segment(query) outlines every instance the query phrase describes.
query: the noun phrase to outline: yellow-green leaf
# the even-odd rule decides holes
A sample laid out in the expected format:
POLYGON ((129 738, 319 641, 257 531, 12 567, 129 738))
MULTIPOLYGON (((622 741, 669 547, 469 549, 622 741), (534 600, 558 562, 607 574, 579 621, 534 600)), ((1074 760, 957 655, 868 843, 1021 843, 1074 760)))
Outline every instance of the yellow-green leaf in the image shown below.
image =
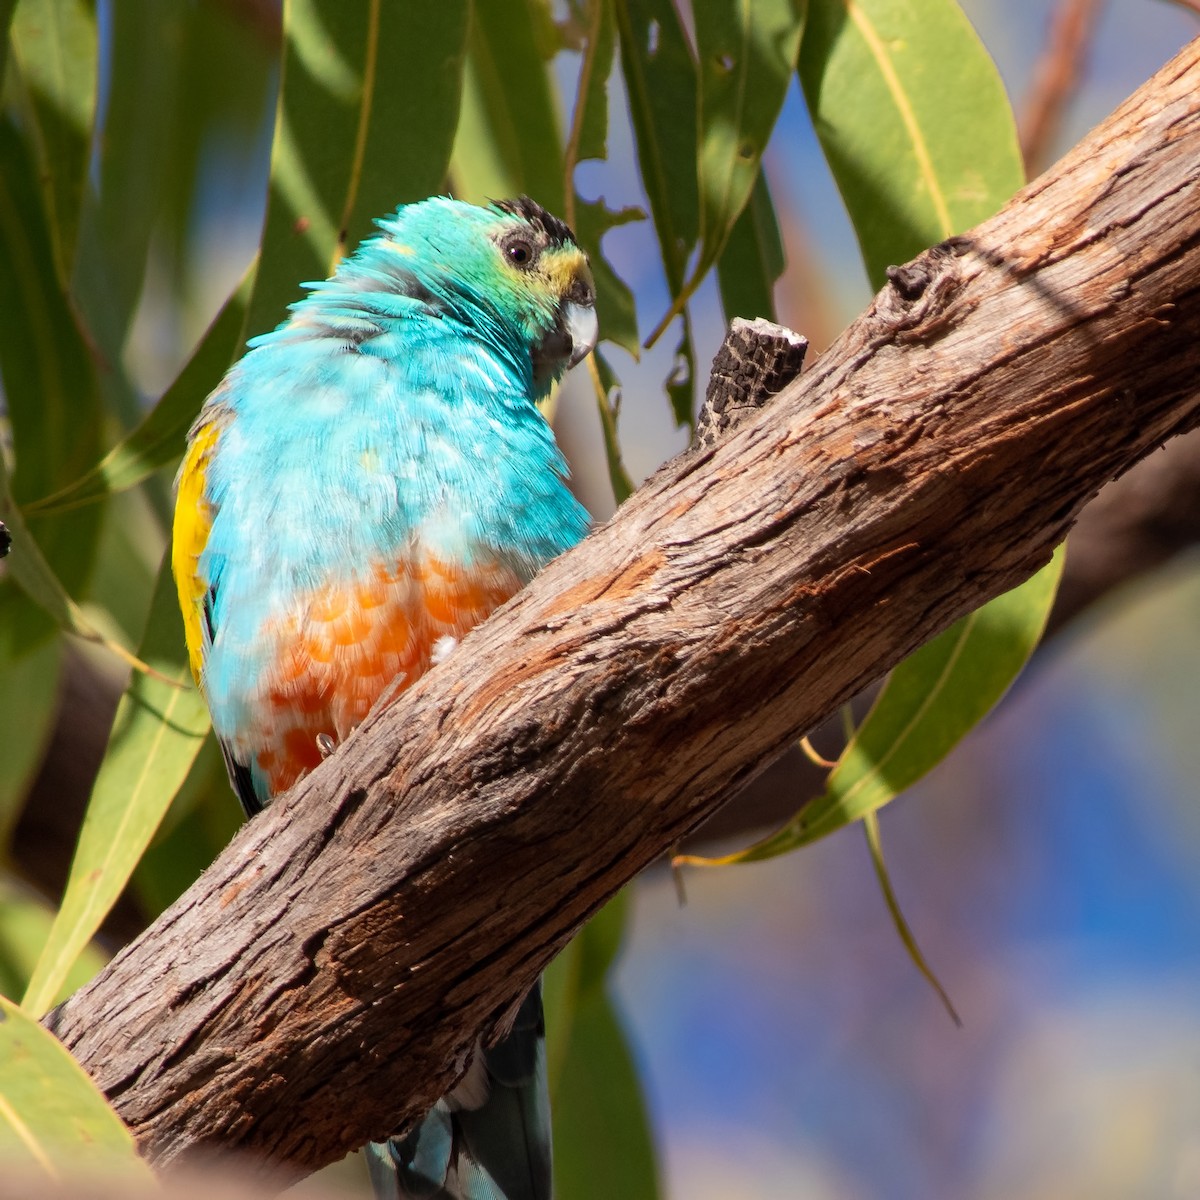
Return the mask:
POLYGON ((39 1172, 53 1181, 84 1172, 127 1172, 132 1179, 149 1182, 150 1171, 135 1153, 132 1136, 84 1071, 54 1036, 7 999, 0 998, 0 1158, 7 1172, 39 1172))
POLYGON ((98 928, 126 884, 202 746, 209 726, 206 708, 198 692, 192 687, 169 558, 164 556, 139 653, 163 678, 136 673, 119 705, 104 760, 92 792, 60 911, 22 1003, 27 1011, 40 1014, 51 1004, 71 964, 98 928))
POLYGON ((1023 171, 1011 109, 995 66, 955 0, 810 0, 798 70, 814 126, 853 223, 872 285, 883 286, 887 265, 903 263, 931 245, 963 231, 994 213, 1023 183, 1023 171))

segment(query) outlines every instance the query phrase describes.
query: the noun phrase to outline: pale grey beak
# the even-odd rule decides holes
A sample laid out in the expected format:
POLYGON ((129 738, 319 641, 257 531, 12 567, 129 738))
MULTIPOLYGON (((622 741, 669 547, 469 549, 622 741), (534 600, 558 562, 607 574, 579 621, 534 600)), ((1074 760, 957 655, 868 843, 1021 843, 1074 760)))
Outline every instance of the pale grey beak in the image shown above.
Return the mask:
POLYGON ((572 349, 568 361, 568 366, 573 367, 583 360, 594 348, 598 339, 598 321, 594 304, 584 304, 568 301, 563 305, 561 319, 562 327, 570 339, 572 349))

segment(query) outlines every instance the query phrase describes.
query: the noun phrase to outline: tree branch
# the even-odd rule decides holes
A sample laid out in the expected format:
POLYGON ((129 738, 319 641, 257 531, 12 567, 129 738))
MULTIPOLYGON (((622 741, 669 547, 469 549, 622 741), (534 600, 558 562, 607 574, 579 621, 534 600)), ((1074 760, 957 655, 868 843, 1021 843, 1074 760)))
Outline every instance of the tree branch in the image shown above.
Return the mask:
POLYGON ((204 1146, 246 1149, 301 1171, 318 1167, 419 1112, 452 1082, 479 1031, 492 1027, 587 917, 817 721, 939 630, 1040 567, 1098 487, 1171 436, 1200 423, 1200 188, 1200 47, 1193 43, 1090 138, 992 220, 899 269, 868 310, 801 378, 716 445, 670 462, 579 548, 564 556, 388 709, 373 713, 335 756, 243 829, 220 859, 172 909, 48 1020, 114 1102, 152 1160, 168 1164, 204 1146))

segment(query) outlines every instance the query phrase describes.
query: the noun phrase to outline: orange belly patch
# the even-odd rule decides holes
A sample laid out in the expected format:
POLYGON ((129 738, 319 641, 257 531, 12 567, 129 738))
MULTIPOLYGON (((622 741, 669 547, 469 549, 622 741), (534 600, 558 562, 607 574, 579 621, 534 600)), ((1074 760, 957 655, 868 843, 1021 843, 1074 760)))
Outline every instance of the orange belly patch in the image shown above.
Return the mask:
POLYGON ((461 637, 514 594, 522 583, 510 569, 498 563, 475 563, 469 571, 429 556, 412 562, 377 567, 350 582, 328 585, 304 600, 287 618, 273 620, 263 633, 277 646, 276 665, 266 681, 257 735, 247 747, 265 777, 272 796, 287 789, 322 760, 317 738, 325 733, 338 743, 361 721, 385 689, 404 690, 429 668, 433 644, 442 636, 461 637))

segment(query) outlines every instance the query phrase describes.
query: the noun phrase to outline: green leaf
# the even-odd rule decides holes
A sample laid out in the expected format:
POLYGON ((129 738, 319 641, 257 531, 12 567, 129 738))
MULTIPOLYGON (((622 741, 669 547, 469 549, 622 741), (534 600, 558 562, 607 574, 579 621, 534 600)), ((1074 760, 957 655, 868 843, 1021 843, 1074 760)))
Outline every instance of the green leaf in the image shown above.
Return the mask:
POLYGON ((690 277, 646 344, 651 345, 680 310, 721 254, 755 184, 763 152, 779 114, 797 61, 805 17, 805 0, 711 0, 694 8, 699 75, 698 112, 699 135, 697 168, 700 206, 700 252, 690 277))
POLYGON ((100 377, 105 399, 124 424, 131 425, 141 417, 141 400, 123 367, 123 349, 142 293, 151 244, 163 212, 173 160, 172 149, 180 118, 190 100, 181 94, 186 25, 184 5, 156 0, 123 0, 110 7, 105 42, 108 85, 102 112, 103 125, 96 131, 94 172, 96 185, 85 190, 71 287, 76 306, 86 324, 89 340, 109 367, 100 377))
POLYGON ((20 0, 11 27, 12 56, 26 96, 58 283, 64 287, 70 276, 87 173, 89 142, 96 99, 97 39, 95 18, 91 4, 78 0, 20 0))
MULTIPOLYGON (((54 912, 43 899, 22 884, 5 875, 0 875, 0 994, 16 1002, 23 993, 52 926, 54 912)), ((92 942, 79 957, 65 980, 58 999, 63 998, 89 981, 104 966, 105 957, 92 942)))
POLYGON ((445 176, 455 117, 458 74, 461 68, 466 9, 461 0, 449 0, 434 10, 422 5, 369 3, 347 5, 336 0, 289 0, 285 8, 285 39, 261 260, 246 327, 256 333, 271 329, 285 317, 286 306, 300 297, 300 283, 326 279, 346 246, 342 234, 356 238, 369 231, 369 219, 386 215, 401 201, 436 190, 445 176))
POLYGON ((873 287, 883 286, 887 265, 905 262, 928 247, 991 216, 1024 182, 1014 120, 998 72, 958 4, 951 0, 811 0, 798 70, 814 125, 852 221, 873 287))
POLYGON ((878 814, 873 812, 864 817, 862 823, 876 876, 895 930, 912 962, 937 995, 956 1026, 962 1028, 962 1022, 947 992, 926 960, 900 907, 891 880, 883 853, 878 814))
POLYGON ((0 1161, 4 1161, 6 1173, 38 1171, 52 1180, 89 1171, 126 1172, 131 1180, 150 1182, 150 1171, 137 1156, 131 1135, 88 1076, 56 1038, 7 999, 0 998, 0 1161))
POLYGON ((156 836, 138 864, 133 879, 136 895, 144 911, 151 916, 157 916, 181 895, 229 842, 242 823, 242 814, 231 789, 225 765, 214 735, 209 733, 156 836))
POLYGON ((814 841, 874 812, 930 771, 991 710, 1011 684, 1040 639, 1061 571, 1063 555, 1061 547, 1053 561, 1021 586, 997 598, 947 629, 895 668, 827 780, 825 791, 775 834, 736 854, 710 861, 720 863, 762 861, 814 841))
POLYGON ((552 31, 546 5, 538 0, 476 0, 473 8, 460 120, 451 167, 456 195, 475 203, 527 193, 556 215, 565 215, 563 145, 547 63, 552 31))
POLYGON ((625 208, 618 211, 610 210, 602 200, 591 202, 577 200, 574 215, 575 228, 581 247, 588 253, 596 286, 596 306, 601 338, 623 347, 636 358, 640 350, 634 297, 629 287, 616 273, 601 251, 601 239, 608 230, 644 218, 645 214, 638 208, 625 208))
POLYGON ((635 489, 622 460, 617 429, 621 397, 621 385, 606 358, 597 349, 591 356, 589 369, 592 373, 603 437, 608 470, 615 501, 619 505, 631 495, 635 489))
POLYGON ((22 807, 29 784, 42 760, 56 714, 63 645, 61 638, 46 635, 50 627, 28 598, 11 587, 0 588, 0 712, 4 713, 4 749, 0 757, 0 845, 5 845, 22 807))
POLYGON ((722 303, 726 321, 731 322, 734 317, 775 319, 773 289, 785 266, 785 257, 778 225, 765 174, 760 171, 750 201, 736 222, 717 266, 722 303))
POLYGON ((22 1003, 27 1011, 40 1013, 52 1002, 67 971, 120 895, 201 748, 209 725, 204 701, 191 685, 178 606, 168 555, 163 560, 139 654, 165 678, 136 673, 118 707, 108 748, 92 793, 59 915, 22 1003))
MULTIPOLYGON (((616 5, 621 58, 642 183, 650 205, 668 287, 673 297, 682 291, 687 263, 699 234, 696 109, 698 84, 696 63, 674 3, 669 0, 626 0, 616 5)), ((682 331, 666 386, 677 425, 688 425, 693 421, 695 365, 689 315, 685 306, 682 310, 682 331)))
POLYGON ((687 262, 699 235, 699 195, 697 179, 697 135, 695 119, 698 86, 696 64, 675 5, 669 0, 626 0, 616 5, 621 58, 642 183, 649 202, 669 288, 674 296, 682 289, 687 262))
POLYGON ((655 1200, 659 1193, 653 1137, 636 1067, 623 1027, 605 990, 600 988, 583 999, 575 1013, 570 1042, 553 1103, 554 1167, 556 1193, 572 1200, 655 1200))
POLYGON ((215 386, 240 349, 248 301, 257 265, 251 264, 236 291, 229 297, 176 379, 139 424, 104 456, 97 465, 59 492, 23 506, 27 514, 43 515, 74 509, 135 486, 157 471, 176 462, 182 453, 187 432, 208 392, 215 386))
POLYGON ((547 1015, 547 1060, 551 1094, 555 1093, 571 1040, 574 1015, 579 1005, 606 986, 608 972, 623 942, 628 916, 628 894, 623 890, 591 919, 548 968, 543 979, 544 1004, 547 1015))

